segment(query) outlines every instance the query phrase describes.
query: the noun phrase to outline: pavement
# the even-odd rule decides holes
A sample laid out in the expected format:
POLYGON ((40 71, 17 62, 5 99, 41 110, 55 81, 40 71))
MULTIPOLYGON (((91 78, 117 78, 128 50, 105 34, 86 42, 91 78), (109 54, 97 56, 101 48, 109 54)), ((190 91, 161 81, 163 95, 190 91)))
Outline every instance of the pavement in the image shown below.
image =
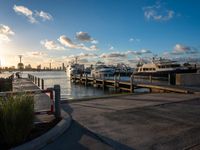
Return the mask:
MULTIPOLYGON (((120 150, 147 150, 152 149, 167 150, 198 149, 200 146, 200 121, 199 123, 200 115, 200 95, 196 94, 186 94, 164 93, 159 93, 153 94, 138 94, 109 98, 105 98, 86 101, 62 104, 63 109, 72 115, 73 119, 79 124, 97 136, 104 142, 110 145, 115 149, 120 150)), ((58 148, 62 149, 67 148, 66 146, 58 144, 58 148)), ((71 138, 73 138, 73 132, 69 132, 68 137, 71 133, 71 138)), ((79 134, 82 138, 85 134, 79 134)), ((80 137, 77 144, 80 144, 80 137)), ((95 149, 95 147, 91 147, 90 149, 95 149)))
POLYGON ((50 144, 44 147, 42 150, 89 150, 87 149, 96 150, 113 150, 113 148, 109 145, 105 143, 97 136, 96 135, 85 128, 76 121, 73 120, 69 129, 62 135, 53 142, 50 144))

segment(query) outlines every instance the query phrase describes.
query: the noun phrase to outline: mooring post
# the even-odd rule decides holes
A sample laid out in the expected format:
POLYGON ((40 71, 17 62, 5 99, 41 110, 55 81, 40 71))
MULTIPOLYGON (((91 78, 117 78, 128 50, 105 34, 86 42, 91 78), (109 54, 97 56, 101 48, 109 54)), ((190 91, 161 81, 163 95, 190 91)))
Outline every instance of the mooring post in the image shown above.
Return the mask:
POLYGON ((35 84, 37 84, 37 77, 35 77, 35 84))
POLYGON ((104 79, 102 81, 102 86, 104 91, 105 89, 105 77, 104 74, 102 79, 104 79))
POLYGON ((172 84, 170 83, 171 81, 171 76, 169 72, 168 77, 168 85, 172 84))
POLYGON ((58 118, 56 119, 61 118, 61 114, 60 103, 60 85, 54 85, 55 97, 55 117, 58 118))
POLYGON ((117 90, 117 76, 115 74, 114 79, 114 89, 117 90))
POLYGON ((38 78, 38 87, 40 87, 40 78, 38 78))
POLYGON ((44 89, 44 79, 41 79, 41 87, 43 91, 44 89))
POLYGON ((134 90, 133 79, 134 79, 133 75, 131 75, 130 80, 130 92, 132 92, 133 94, 134 90))
POLYGON ((83 77, 81 73, 80 75, 80 79, 79 83, 82 84, 83 77))
POLYGON ((88 78, 88 74, 86 74, 85 79, 85 86, 87 86, 88 78))

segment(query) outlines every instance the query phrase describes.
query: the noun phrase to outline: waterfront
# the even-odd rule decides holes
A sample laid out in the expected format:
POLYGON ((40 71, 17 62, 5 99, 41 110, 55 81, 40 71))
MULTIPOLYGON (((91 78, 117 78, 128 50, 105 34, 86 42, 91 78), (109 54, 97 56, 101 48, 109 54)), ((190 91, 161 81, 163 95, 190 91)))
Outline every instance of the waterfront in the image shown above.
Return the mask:
POLYGON ((43 78, 44 80, 44 87, 45 89, 51 87, 52 87, 56 84, 59 84, 61 87, 61 98, 64 99, 77 99, 87 97, 101 96, 105 95, 114 94, 118 93, 111 89, 103 90, 100 88, 95 88, 91 86, 86 86, 78 84, 71 83, 70 78, 65 75, 67 74, 63 71, 52 71, 32 72, 26 71, 28 72, 23 72, 22 78, 23 77, 27 77, 27 74, 31 74, 40 78, 43 78))

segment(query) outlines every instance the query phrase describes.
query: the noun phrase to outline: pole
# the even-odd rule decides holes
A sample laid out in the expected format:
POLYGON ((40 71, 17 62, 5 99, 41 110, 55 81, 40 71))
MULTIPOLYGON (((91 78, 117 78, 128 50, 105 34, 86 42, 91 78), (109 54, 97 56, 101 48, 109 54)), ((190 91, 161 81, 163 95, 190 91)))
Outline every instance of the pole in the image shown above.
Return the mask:
POLYGON ((133 93, 134 91, 133 79, 133 75, 131 75, 130 80, 130 92, 133 93))
POLYGON ((44 90, 44 79, 41 79, 42 84, 41 82, 42 86, 41 84, 42 87, 42 90, 44 90))
POLYGON ((40 87, 40 78, 38 78, 38 87, 40 87))
POLYGON ((60 103, 60 85, 54 85, 55 97, 55 117, 58 118, 56 119, 61 118, 61 114, 60 103))

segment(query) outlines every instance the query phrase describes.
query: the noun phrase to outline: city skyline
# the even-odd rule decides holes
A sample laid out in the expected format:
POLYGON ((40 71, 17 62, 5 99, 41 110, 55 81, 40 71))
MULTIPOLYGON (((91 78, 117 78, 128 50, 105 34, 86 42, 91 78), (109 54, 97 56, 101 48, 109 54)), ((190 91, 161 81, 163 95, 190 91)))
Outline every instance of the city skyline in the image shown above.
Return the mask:
POLYGON ((45 1, 34 0, 36 1, 18 0, 12 1, 0 0, 0 58, 2 66, 16 66, 19 61, 18 55, 23 55, 23 63, 27 65, 30 64, 34 67, 39 65, 46 66, 51 62, 55 67, 70 61, 77 55, 81 63, 92 64, 99 60, 104 61, 109 64, 113 64, 122 62, 133 66, 141 59, 149 59, 156 55, 160 57, 169 58, 178 60, 200 61, 200 32, 199 28, 200 24, 200 15, 198 12, 200 6, 200 2, 193 0, 189 2, 185 0, 170 1, 154 0, 128 0, 124 1, 104 0, 98 1, 88 0, 84 1, 78 0, 75 1, 71 0, 45 1))

